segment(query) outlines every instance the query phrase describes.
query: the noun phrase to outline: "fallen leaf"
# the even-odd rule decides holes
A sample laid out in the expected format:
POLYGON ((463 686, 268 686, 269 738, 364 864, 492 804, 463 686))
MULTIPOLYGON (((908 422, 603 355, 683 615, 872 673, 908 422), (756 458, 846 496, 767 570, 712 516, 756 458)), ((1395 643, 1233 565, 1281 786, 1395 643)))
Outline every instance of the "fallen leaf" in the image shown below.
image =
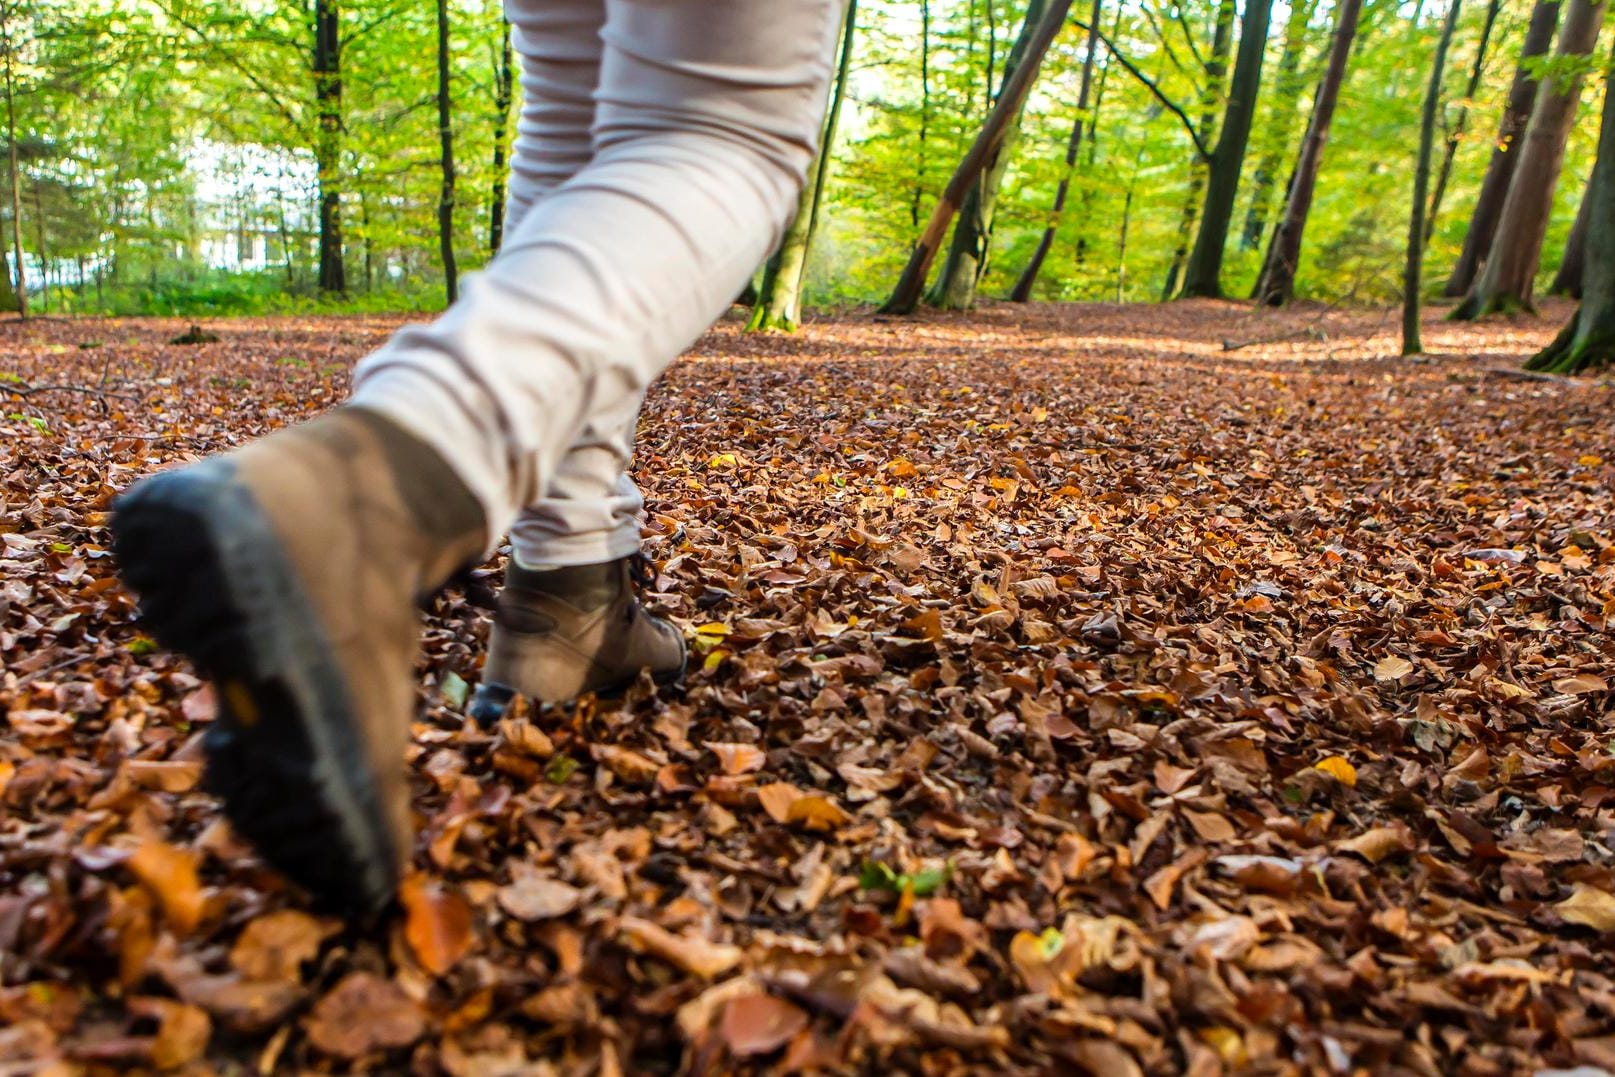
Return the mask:
POLYGON ((833 831, 845 826, 852 821, 852 816, 833 801, 822 795, 811 794, 797 797, 791 804, 784 821, 790 825, 799 826, 808 831, 833 831))
POLYGON ((1337 850, 1359 856, 1371 863, 1376 864, 1394 854, 1411 851, 1415 846, 1412 834, 1404 824, 1396 824, 1371 829, 1356 837, 1338 842, 1334 845, 1337 850))
POLYGON ((399 898, 405 912, 404 936, 411 950, 424 969, 440 976, 453 968, 470 949, 475 940, 471 908, 460 895, 443 884, 415 875, 405 880, 399 891, 399 898))
POLYGON ((1315 765, 1315 769, 1328 774, 1342 784, 1353 788, 1357 782, 1357 773, 1355 767, 1343 757, 1335 756, 1326 758, 1315 765))
POLYGON ((731 999, 724 1008, 720 1029, 723 1040, 731 1053, 739 1058, 770 1054, 780 1049, 808 1025, 808 1016, 801 1008, 768 994, 747 994, 731 999))
POLYGON ((680 970, 704 979, 712 979, 733 968, 742 960, 744 953, 739 947, 715 942, 693 935, 676 935, 651 922, 637 917, 625 916, 618 921, 618 930, 635 948, 667 962, 680 970))
POLYGON ((1388 656, 1379 660, 1374 667, 1375 680, 1393 682, 1398 681, 1412 673, 1415 667, 1410 661, 1398 656, 1388 656))
POLYGON ((785 824, 789 820, 792 807, 802 794, 797 788, 787 783, 780 782, 766 785, 757 790, 758 801, 767 813, 776 823, 785 824))
POLYGON ((319 920, 298 910, 282 909, 262 915, 249 922, 230 950, 230 964, 249 980, 283 980, 295 982, 299 980, 302 965, 316 955, 324 941, 338 930, 337 925, 319 920))
POLYGON ((1588 927, 1600 932, 1615 932, 1615 897, 1606 891, 1583 885, 1577 887, 1570 897, 1553 906, 1560 918, 1566 922, 1588 927))
POLYGON ((377 1051, 408 1047, 427 1032, 426 1019, 421 1007, 392 982, 367 972, 352 972, 345 977, 317 1003, 302 1025, 310 1041, 321 1052, 342 1059, 353 1059, 377 1051))
POLYGON ((566 915, 576 909, 582 902, 583 891, 529 865, 517 864, 512 867, 512 882, 499 888, 497 895, 500 906, 511 916, 527 922, 536 922, 566 915))
POLYGON ((128 868, 157 900, 169 924, 180 934, 188 934, 198 926, 204 912, 205 898, 199 881, 195 855, 159 841, 148 841, 137 848, 125 863, 128 868))
POLYGON ((753 744, 739 743, 721 743, 709 742, 704 746, 717 756, 724 773, 730 775, 739 775, 761 769, 767 762, 767 755, 753 744))

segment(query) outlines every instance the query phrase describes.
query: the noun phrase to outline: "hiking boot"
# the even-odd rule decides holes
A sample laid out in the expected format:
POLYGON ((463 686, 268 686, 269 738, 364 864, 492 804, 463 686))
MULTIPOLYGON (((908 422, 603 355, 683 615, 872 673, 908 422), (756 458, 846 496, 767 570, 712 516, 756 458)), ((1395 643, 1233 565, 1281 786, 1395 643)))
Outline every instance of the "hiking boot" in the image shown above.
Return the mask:
POLYGON ((413 664, 419 642, 418 603, 484 550, 486 529, 479 504, 436 452, 376 413, 349 406, 217 458, 142 480, 115 501, 111 526, 121 575, 139 596, 141 614, 159 640, 186 655, 217 687, 218 715, 205 734, 205 788, 221 797, 231 823, 271 865, 308 889, 320 904, 369 917, 388 906, 413 844, 404 760, 415 703, 413 664))
POLYGON ((638 601, 635 585, 646 583, 644 560, 638 555, 602 563, 540 570, 524 568, 511 559, 494 618, 482 680, 469 714, 486 729, 500 719, 517 693, 542 703, 562 703, 589 692, 606 697, 620 695, 648 668, 658 684, 675 683, 684 673, 686 654, 681 632, 666 620, 650 615, 638 601))

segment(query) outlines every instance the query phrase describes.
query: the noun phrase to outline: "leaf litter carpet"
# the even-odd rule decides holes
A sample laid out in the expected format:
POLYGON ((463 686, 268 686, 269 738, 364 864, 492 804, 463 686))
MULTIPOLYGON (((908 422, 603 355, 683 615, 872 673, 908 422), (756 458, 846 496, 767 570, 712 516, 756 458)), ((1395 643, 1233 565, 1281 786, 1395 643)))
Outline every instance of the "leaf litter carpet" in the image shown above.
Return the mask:
POLYGON ((229 832, 198 783, 211 690, 143 634, 106 554, 107 499, 139 475, 232 445, 340 401, 353 363, 398 321, 351 318, 216 321, 217 343, 174 346, 175 320, 61 321, 0 325, 0 659, 0 1074, 365 1072, 472 1075, 710 1072, 1527 1074, 1544 1068, 1615 1067, 1615 747, 1610 739, 1615 568, 1613 395, 1608 384, 1510 376, 1562 319, 1427 328, 1431 360, 1399 361, 1386 312, 1253 314, 1229 303, 1155 307, 992 307, 969 317, 823 319, 794 337, 745 337, 727 323, 702 339, 650 394, 635 468, 646 494, 655 604, 688 632, 694 662, 685 688, 511 718, 487 733, 466 724, 500 559, 429 609, 411 759, 419 842, 397 916, 367 932, 313 914, 229 832))

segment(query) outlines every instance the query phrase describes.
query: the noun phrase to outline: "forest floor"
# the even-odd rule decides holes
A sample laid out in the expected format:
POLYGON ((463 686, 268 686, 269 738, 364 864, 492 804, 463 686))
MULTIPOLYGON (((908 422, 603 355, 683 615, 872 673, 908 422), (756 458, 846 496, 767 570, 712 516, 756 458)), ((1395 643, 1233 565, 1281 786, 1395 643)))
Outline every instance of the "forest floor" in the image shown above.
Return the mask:
POLYGON ((230 446, 343 399, 352 363, 397 323, 370 317, 209 322, 218 343, 172 346, 180 320, 0 322, 0 659, 0 1074, 372 1072, 471 1075, 757 1070, 898 1073, 1374 1072, 1496 1074, 1615 1063, 1615 746, 1610 684, 1615 678, 1615 392, 1608 383, 1516 376, 1567 315, 1455 328, 1429 317, 1427 360, 1396 360, 1395 312, 1254 312, 1231 303, 990 309, 965 317, 825 319, 790 337, 746 337, 728 323, 702 339, 650 394, 639 448, 657 605, 687 630, 695 660, 685 688, 513 718, 486 734, 461 717, 477 673, 499 561, 429 610, 411 768, 421 836, 400 914, 368 932, 315 916, 229 832, 197 781, 212 691, 144 635, 108 563, 107 500, 139 475, 230 446))

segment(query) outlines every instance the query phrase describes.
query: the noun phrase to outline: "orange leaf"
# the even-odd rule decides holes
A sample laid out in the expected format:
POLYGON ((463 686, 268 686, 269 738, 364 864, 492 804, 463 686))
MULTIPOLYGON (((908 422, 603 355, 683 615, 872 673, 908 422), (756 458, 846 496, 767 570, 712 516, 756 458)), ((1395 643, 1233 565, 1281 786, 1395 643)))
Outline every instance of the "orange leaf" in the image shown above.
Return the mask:
POLYGON ((798 825, 809 831, 833 831, 851 822, 852 817, 831 799, 821 795, 811 794, 799 797, 791 804, 785 822, 791 825, 798 825))
POLYGON ((1357 773, 1355 767, 1343 757, 1335 756, 1324 759, 1315 765, 1315 769, 1328 774, 1345 786, 1354 787, 1357 781, 1357 773))
POLYGON ((761 769, 767 762, 766 754, 753 744, 709 742, 704 746, 717 756, 726 775, 738 775, 761 769))
POLYGON ((778 782, 763 786, 756 791, 759 802, 766 812, 775 822, 783 824, 789 820, 791 808, 801 795, 799 790, 788 783, 778 782))
POLYGON ((406 880, 401 887, 399 896, 405 911, 404 935, 409 947, 424 969, 436 975, 447 973, 468 952, 474 940, 471 908, 457 892, 417 874, 406 880))
POLYGON ((195 855, 160 841, 150 841, 138 848, 127 862, 128 868, 158 901, 169 924, 181 934, 188 934, 199 924, 204 910, 204 897, 198 878, 195 855))
POLYGON ((692 935, 675 935, 652 922, 635 917, 625 916, 618 923, 619 930, 635 948, 659 958, 681 970, 704 979, 713 979, 736 966, 744 955, 739 947, 715 942, 692 935))

